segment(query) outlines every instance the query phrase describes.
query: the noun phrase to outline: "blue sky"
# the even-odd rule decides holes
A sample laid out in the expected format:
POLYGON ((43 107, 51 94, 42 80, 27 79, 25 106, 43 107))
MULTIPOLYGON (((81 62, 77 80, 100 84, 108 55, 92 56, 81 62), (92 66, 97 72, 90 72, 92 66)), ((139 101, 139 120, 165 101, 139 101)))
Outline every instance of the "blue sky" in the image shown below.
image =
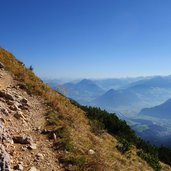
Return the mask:
POLYGON ((152 75, 171 75, 171 0, 30 0, 26 1, 20 0, 1 0, 0 11, 0 46, 5 48, 13 53, 16 57, 24 62, 27 66, 32 65, 35 71, 39 76, 49 78, 97 78, 128 77, 152 75))

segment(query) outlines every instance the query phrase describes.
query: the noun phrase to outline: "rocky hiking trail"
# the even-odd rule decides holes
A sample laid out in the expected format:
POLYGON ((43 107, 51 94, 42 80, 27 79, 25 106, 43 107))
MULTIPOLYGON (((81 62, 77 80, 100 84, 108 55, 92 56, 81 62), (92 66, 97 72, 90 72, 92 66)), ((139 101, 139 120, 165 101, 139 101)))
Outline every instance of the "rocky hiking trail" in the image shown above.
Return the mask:
POLYGON ((24 170, 25 171, 63 171, 62 167, 59 163, 58 158, 61 152, 54 151, 53 146, 53 140, 48 139, 47 135, 41 133, 45 129, 46 123, 45 113, 47 112, 47 108, 44 104, 44 101, 40 97, 36 96, 31 96, 25 91, 19 87, 17 81, 13 80, 9 73, 2 68, 0 70, 0 171, 24 170))
POLYGON ((6 72, 3 70, 1 70, 0 75, 0 90, 5 89, 12 84, 12 79, 10 75, 6 72))

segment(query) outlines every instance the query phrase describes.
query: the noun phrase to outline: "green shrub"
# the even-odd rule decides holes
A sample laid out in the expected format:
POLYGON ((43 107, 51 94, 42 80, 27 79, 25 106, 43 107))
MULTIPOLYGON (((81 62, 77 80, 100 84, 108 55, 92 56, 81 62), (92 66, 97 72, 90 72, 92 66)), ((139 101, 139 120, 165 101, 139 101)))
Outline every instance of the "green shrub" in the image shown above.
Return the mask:
POLYGON ((71 171, 78 171, 83 170, 82 167, 86 164, 86 160, 84 156, 79 154, 80 153, 74 152, 76 153, 68 152, 61 158, 60 157, 60 162, 64 164, 66 168, 66 170, 71 171))
POLYGON ((47 117, 48 125, 53 126, 53 127, 52 131, 49 131, 48 135, 50 139, 53 138, 54 134, 55 134, 58 139, 54 142, 54 147, 55 149, 59 149, 64 150, 71 151, 73 150, 73 146, 71 141, 69 132, 62 124, 61 120, 59 118, 58 114, 54 111, 49 111, 49 113, 48 111, 46 115, 47 117))
POLYGON ((141 150, 137 152, 138 156, 139 156, 144 160, 156 171, 161 171, 161 164, 160 166, 159 159, 157 157, 152 155, 148 153, 146 153, 142 150, 141 150))
POLYGON ((123 154, 129 151, 130 151, 130 150, 132 146, 132 144, 128 142, 128 141, 124 139, 120 139, 119 142, 118 146, 117 144, 117 149, 123 154))
POLYGON ((99 135, 104 132, 104 124, 97 120, 90 120, 91 132, 95 134, 95 135, 99 135))
POLYGON ((76 151, 73 153, 66 153, 64 157, 60 159, 60 163, 61 162, 66 166, 66 170, 69 171, 102 171, 109 170, 107 165, 103 163, 99 155, 97 153, 97 157, 96 155, 90 156, 80 153, 82 152, 76 151))
POLYGON ((171 165, 171 156, 170 158, 171 154, 171 149, 166 147, 161 146, 158 151, 159 151, 159 159, 163 162, 169 165, 171 165))

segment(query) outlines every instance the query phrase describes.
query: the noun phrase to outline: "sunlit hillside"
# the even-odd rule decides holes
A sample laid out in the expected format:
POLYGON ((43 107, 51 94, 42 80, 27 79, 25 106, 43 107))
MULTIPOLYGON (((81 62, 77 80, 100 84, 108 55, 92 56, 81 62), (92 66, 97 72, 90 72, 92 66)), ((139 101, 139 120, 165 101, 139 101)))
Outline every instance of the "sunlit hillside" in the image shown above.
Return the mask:
MULTIPOLYGON (((42 107, 42 116, 40 113, 34 123, 40 124, 38 119, 42 118, 46 121, 44 125, 40 125, 42 132, 46 134, 44 138, 44 144, 50 142, 54 145, 51 148, 55 149, 50 153, 56 154, 56 160, 58 160, 61 170, 82 171, 133 171, 133 170, 137 171, 141 170, 143 171, 158 170, 171 170, 169 166, 163 164, 151 158, 140 149, 137 149, 134 144, 120 139, 126 136, 123 127, 132 135, 133 133, 124 121, 120 121, 114 114, 112 119, 114 119, 116 128, 118 125, 122 126, 116 131, 116 135, 112 130, 113 128, 111 124, 111 130, 104 127, 100 127, 100 120, 97 118, 91 119, 90 115, 88 116, 87 110, 76 105, 64 96, 53 90, 49 86, 45 84, 37 77, 35 75, 31 68, 26 68, 22 62, 17 60, 14 56, 4 49, 0 48, 0 61, 4 67, 0 73, 6 72, 4 73, 12 78, 10 84, 4 91, 10 90, 12 92, 19 92, 23 94, 25 91, 28 99, 34 98, 37 103, 42 107), (16 87, 20 89, 15 90, 16 87)), ((20 122, 11 116, 10 121, 8 120, 8 116, 3 116, 1 111, 0 117, 4 118, 4 125, 11 127, 9 123, 16 122, 20 122)), ((13 153, 10 157, 11 161, 16 158, 15 154, 18 154, 18 158, 22 158, 26 156, 19 156, 23 153, 16 153, 21 149, 16 145, 13 153)), ((44 159, 41 164, 46 166, 46 159, 44 159)), ((2 104, 6 105, 7 101, 2 100, 2 104)), ((12 149, 15 145, 11 144, 10 146, 12 149)), ((8 150, 7 144, 3 144, 8 150)), ((48 165, 50 171, 52 166, 48 165)), ((56 168, 52 168, 56 171, 59 170, 56 168)), ((34 106, 34 101, 30 103, 34 106)), ((109 114, 105 114, 107 119, 109 114)), ((40 169, 38 165, 37 167, 38 171, 40 169)), ((31 110, 31 106, 27 107, 31 110)), ((29 134, 33 134, 30 130, 29 134)), ((13 166, 12 161, 10 166, 13 166)), ((1 157, 0 162, 1 164, 1 157)))

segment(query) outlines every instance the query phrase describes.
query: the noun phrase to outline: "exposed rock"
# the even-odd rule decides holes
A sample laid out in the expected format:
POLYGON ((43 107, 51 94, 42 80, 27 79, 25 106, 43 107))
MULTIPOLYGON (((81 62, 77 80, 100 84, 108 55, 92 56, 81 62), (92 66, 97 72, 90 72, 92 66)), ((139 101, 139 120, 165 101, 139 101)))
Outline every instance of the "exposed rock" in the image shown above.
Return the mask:
POLYGON ((30 167, 32 168, 28 171, 39 171, 35 168, 37 167, 30 167))
POLYGON ((20 171, 24 170, 23 165, 21 164, 17 164, 19 165, 14 166, 14 170, 19 170, 20 171))
POLYGON ((0 117, 0 122, 5 123, 6 122, 5 119, 0 117))
POLYGON ((5 100, 10 100, 14 101, 14 97, 10 94, 6 92, 2 91, 0 91, 0 97, 7 99, 5 100))
POLYGON ((33 128, 33 132, 34 131, 41 133, 42 131, 41 132, 41 127, 37 127, 33 128))
POLYGON ((23 98, 23 100, 22 98, 20 102, 23 104, 28 104, 28 100, 25 98, 23 98))
POLYGON ((27 90, 27 86, 25 84, 21 83, 20 84, 19 82, 18 87, 23 90, 27 90))
POLYGON ((33 143, 34 144, 31 144, 28 148, 32 150, 36 150, 37 148, 37 144, 33 143))
POLYGON ((11 170, 10 167, 10 159, 9 155, 5 150, 4 146, 2 145, 0 145, 0 171, 10 171, 11 170))
POLYGON ((6 100, 1 97, 0 96, 0 101, 4 103, 6 103, 6 100))
POLYGON ((9 100, 10 101, 5 102, 9 105, 14 105, 14 102, 9 100))
POLYGON ((42 134, 47 134, 52 133, 52 130, 43 129, 41 133, 42 134))
MULTIPOLYGON (((22 99, 23 97, 17 94, 15 94, 15 97, 18 99, 22 99)), ((14 86, 14 88, 15 88, 15 87, 14 86)))
POLYGON ((33 141, 31 137, 23 136, 17 136, 13 137, 13 139, 14 143, 25 144, 31 144, 29 145, 33 144, 33 141))
POLYGON ((26 151, 27 149, 27 147, 23 146, 22 149, 22 151, 26 151))
POLYGON ((0 69, 3 69, 5 67, 3 63, 0 62, 0 69))
POLYGON ((10 114, 9 113, 7 109, 5 108, 0 107, 0 112, 1 112, 6 115, 10 114))
POLYGON ((3 143, 5 142, 8 143, 12 144, 13 142, 8 133, 8 132, 1 123, 0 121, 0 142, 3 143))
POLYGON ((6 94, 5 98, 8 100, 12 100, 13 102, 14 98, 12 95, 11 95, 7 93, 6 94))
POLYGON ((53 139, 56 140, 57 138, 56 134, 54 132, 53 134, 53 139))
MULTIPOLYGON (((53 142, 48 140, 48 136, 41 135, 41 131, 45 128, 46 124, 46 120, 44 114, 46 111, 46 107, 41 97, 35 97, 22 90, 17 86, 19 81, 14 79, 13 75, 3 69, 0 73, 0 128, 0 171, 21 171, 25 170, 30 171, 51 170, 62 170, 59 166, 59 162, 60 161, 56 162, 56 155, 52 148, 53 142), (26 108, 30 111, 25 111, 26 108)), ((21 87, 24 89, 28 88, 23 84, 21 87)))
POLYGON ((88 151, 89 156, 90 155, 96 154, 95 153, 95 151, 91 149, 88 151))
POLYGON ((13 111, 19 111, 20 110, 16 104, 13 105, 8 108, 11 109, 13 111))
POLYGON ((16 111, 18 112, 14 114, 14 117, 18 119, 24 118, 23 112, 19 111, 16 111))
POLYGON ((5 135, 6 137, 5 130, 2 124, 0 122, 0 141, 2 141, 6 138, 5 135))
POLYGON ((29 109, 27 105, 24 105, 22 104, 18 106, 20 109, 24 110, 28 110, 29 109))
POLYGON ((39 153, 36 155, 36 158, 39 160, 43 160, 44 158, 43 154, 39 153))

